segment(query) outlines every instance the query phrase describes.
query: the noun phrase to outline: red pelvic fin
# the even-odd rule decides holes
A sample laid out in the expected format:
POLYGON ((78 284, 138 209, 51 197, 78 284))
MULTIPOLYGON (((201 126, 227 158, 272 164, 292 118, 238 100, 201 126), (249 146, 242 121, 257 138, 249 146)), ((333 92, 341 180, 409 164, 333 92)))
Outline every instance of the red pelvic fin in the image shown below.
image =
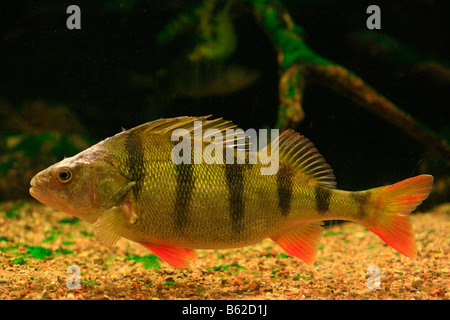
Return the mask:
POLYGON ((150 243, 140 243, 157 256, 171 265, 177 268, 187 268, 187 262, 189 258, 195 258, 196 256, 193 250, 184 248, 172 247, 163 245, 159 245, 150 243))

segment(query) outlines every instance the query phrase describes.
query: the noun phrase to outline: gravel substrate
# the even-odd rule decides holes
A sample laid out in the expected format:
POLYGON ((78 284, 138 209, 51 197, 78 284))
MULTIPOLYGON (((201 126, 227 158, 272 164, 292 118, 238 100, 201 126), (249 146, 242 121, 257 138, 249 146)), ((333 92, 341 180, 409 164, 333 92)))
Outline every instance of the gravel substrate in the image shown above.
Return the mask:
MULTIPOLYGON (((419 257, 412 259, 402 256, 393 249, 384 244, 376 235, 356 223, 345 223, 327 227, 324 232, 315 264, 309 267, 299 259, 286 255, 280 247, 270 240, 246 248, 213 251, 197 250, 197 259, 191 260, 188 269, 176 269, 156 258, 140 245, 124 239, 120 240, 115 247, 109 248, 100 244, 92 234, 92 228, 90 224, 34 202, 10 202, 0 204, 0 299, 196 299, 235 299, 239 300, 260 299, 316 300, 321 299, 423 299, 448 300, 450 296, 449 284, 450 280, 449 252, 450 244, 450 204, 438 206, 428 213, 416 213, 412 217, 419 257), (75 279, 77 275, 66 273, 69 266, 79 267, 79 289, 68 289, 67 278, 75 279), (379 271, 380 289, 368 288, 368 279, 377 277, 367 270, 371 266, 379 271)), ((373 288, 376 282, 369 281, 373 288)))

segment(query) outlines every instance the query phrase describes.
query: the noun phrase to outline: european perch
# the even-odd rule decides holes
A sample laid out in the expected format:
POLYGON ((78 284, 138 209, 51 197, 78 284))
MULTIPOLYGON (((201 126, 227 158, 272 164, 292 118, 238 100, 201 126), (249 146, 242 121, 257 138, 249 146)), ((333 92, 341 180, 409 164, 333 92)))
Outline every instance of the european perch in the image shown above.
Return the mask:
MULTIPOLYGON (((236 125, 221 119, 209 120, 205 117, 181 117, 150 122, 108 138, 74 156, 63 160, 38 173, 31 181, 30 194, 43 203, 56 209, 76 216, 93 224, 95 235, 105 244, 111 246, 123 237, 141 244, 174 267, 186 268, 188 258, 195 257, 193 249, 216 249, 244 247, 270 237, 289 254, 300 258, 308 264, 313 264, 322 232, 322 220, 348 220, 360 223, 378 235, 384 242, 408 257, 416 257, 416 249, 409 214, 429 196, 434 178, 430 175, 421 175, 390 185, 357 192, 338 190, 332 170, 308 139, 292 130, 285 130, 278 138, 279 171, 272 175, 261 175, 262 163, 228 164, 223 163, 175 164, 170 157, 175 144, 170 135, 177 129, 187 129, 190 134, 194 129, 194 121, 203 121, 202 133, 215 128, 225 137, 221 146, 224 152, 228 146, 224 143, 233 137, 227 136, 226 129, 234 129, 236 125)), ((202 148, 206 148, 209 143, 202 140, 202 148)), ((253 151, 245 150, 246 158, 253 151)))

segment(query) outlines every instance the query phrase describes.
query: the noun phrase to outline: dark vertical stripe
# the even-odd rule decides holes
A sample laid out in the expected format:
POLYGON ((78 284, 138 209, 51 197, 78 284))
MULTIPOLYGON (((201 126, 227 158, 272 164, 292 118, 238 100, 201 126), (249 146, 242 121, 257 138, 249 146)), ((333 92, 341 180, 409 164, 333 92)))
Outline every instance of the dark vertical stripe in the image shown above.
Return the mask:
POLYGON ((283 216, 287 216, 290 211, 292 199, 293 185, 293 176, 294 176, 293 172, 289 167, 282 165, 279 169, 276 175, 277 190, 278 198, 278 204, 280 209, 283 216))
POLYGON ((367 207, 371 196, 371 192, 369 191, 365 191, 361 192, 355 192, 351 194, 352 198, 357 202, 358 206, 358 217, 361 219, 365 219, 367 214, 367 207))
POLYGON ((187 223, 190 205, 192 199, 193 191, 195 184, 193 172, 194 169, 193 164, 186 164, 182 163, 178 165, 175 165, 177 186, 176 185, 175 215, 175 226, 181 233, 185 228, 187 223))
POLYGON ((320 185, 317 185, 314 190, 315 200, 316 204, 316 208, 319 213, 324 213, 328 211, 330 205, 331 195, 331 190, 327 188, 320 185))
POLYGON ((125 147, 127 156, 127 167, 129 171, 129 176, 130 180, 136 182, 136 183, 133 187, 134 194, 137 200, 141 191, 145 173, 144 160, 144 155, 143 142, 139 134, 135 133, 132 130, 126 137, 125 143, 125 147))
POLYGON ((233 164, 225 164, 225 172, 229 194, 229 198, 228 198, 232 223, 232 227, 233 233, 237 234, 241 234, 242 221, 244 216, 245 210, 243 194, 244 194, 244 177, 243 173, 245 165, 233 164))

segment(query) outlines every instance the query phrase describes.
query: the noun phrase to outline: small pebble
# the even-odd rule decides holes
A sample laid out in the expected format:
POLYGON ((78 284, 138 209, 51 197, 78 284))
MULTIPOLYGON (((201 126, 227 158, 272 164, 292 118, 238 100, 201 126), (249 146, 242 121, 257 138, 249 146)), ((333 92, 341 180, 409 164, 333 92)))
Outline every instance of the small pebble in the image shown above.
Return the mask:
MULTIPOLYGON (((137 260, 151 254, 141 245, 122 239, 112 248, 102 246, 94 236, 84 236, 77 238, 77 250, 69 254, 58 254, 63 240, 44 242, 46 234, 33 229, 34 238, 24 238, 24 225, 39 225, 39 229, 49 231, 59 226, 58 221, 67 216, 48 207, 25 202, 23 209, 31 214, 22 214, 21 219, 10 223, 0 223, 0 234, 10 242, 0 241, 0 300, 17 299, 66 299, 89 300, 140 299, 144 300, 173 299, 330 299, 353 299, 450 300, 449 285, 450 268, 445 253, 450 251, 448 232, 450 225, 447 213, 423 214, 419 213, 411 216, 419 248, 426 248, 418 252, 418 258, 413 260, 400 255, 365 228, 355 223, 345 223, 331 226, 326 230, 330 235, 322 238, 315 265, 309 266, 296 257, 283 257, 284 251, 270 240, 242 249, 218 250, 197 250, 197 259, 189 260, 189 268, 181 270, 172 267, 164 261, 157 260, 161 269, 146 268, 145 263, 137 260), (48 259, 36 259, 31 256, 24 256, 25 264, 11 263, 28 252, 27 246, 44 247, 52 250, 53 255, 48 259), (370 275, 366 270, 371 264, 380 267, 381 289, 369 289, 366 284, 370 275), (81 288, 72 290, 67 289, 67 279, 78 276, 81 283, 81 288), (79 274, 68 274, 66 268, 71 265, 79 266, 79 274), (26 250, 3 249, 20 244, 26 250), (433 233, 425 234, 433 228, 433 233)), ((67 235, 92 234, 92 226, 82 221, 74 225, 64 225, 61 239, 67 235)))

